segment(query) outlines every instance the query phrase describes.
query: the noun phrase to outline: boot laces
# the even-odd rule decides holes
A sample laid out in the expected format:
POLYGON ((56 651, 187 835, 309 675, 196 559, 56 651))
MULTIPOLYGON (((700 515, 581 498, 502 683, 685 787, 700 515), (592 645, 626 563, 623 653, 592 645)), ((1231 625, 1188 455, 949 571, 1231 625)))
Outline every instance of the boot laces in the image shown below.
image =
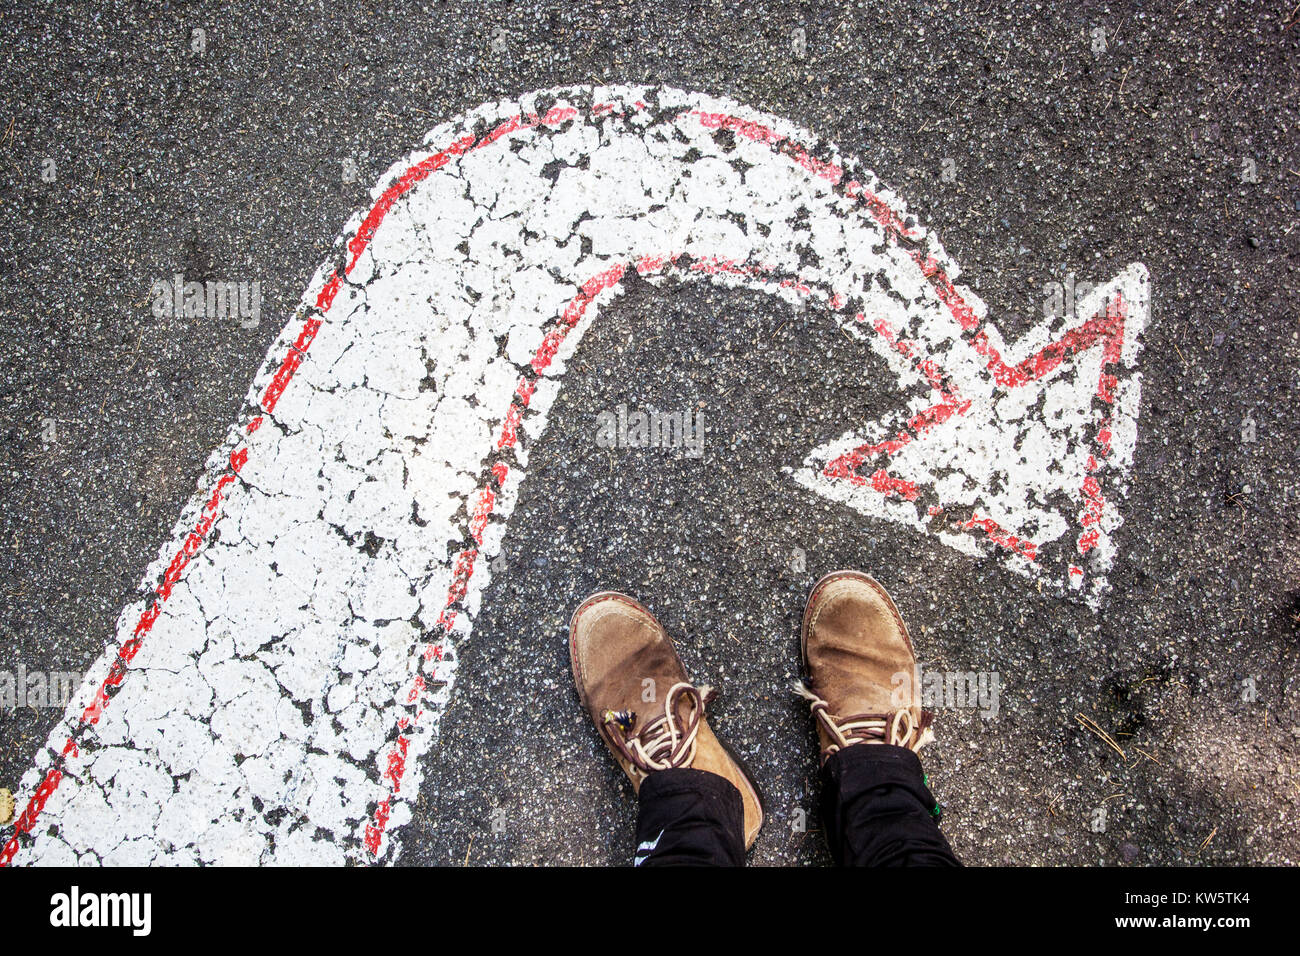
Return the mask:
POLYGON ((670 688, 665 699, 665 713, 650 721, 638 732, 635 727, 638 714, 630 710, 605 712, 603 724, 617 751, 643 775, 653 771, 690 766, 694 760, 698 733, 706 704, 716 696, 714 690, 707 686, 696 687, 687 682, 678 682, 670 688), (678 703, 684 698, 688 707, 684 721, 677 716, 678 703))
POLYGON ((804 682, 796 681, 792 687, 798 695, 809 701, 812 714, 832 741, 823 749, 823 759, 851 745, 862 743, 885 743, 906 748, 915 753, 935 739, 930 727, 931 713, 922 710, 919 722, 910 708, 882 714, 858 714, 841 717, 830 713, 828 702, 815 693, 804 682))

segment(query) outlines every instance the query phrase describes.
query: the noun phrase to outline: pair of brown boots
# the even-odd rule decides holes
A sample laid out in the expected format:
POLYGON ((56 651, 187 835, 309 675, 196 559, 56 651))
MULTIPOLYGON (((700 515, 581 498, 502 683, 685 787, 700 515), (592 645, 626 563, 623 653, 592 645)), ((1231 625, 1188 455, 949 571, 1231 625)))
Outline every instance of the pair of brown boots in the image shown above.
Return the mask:
MULTIPOLYGON (((616 592, 600 592, 586 599, 576 610, 569 625, 572 668, 579 696, 614 756, 637 790, 650 772, 672 768, 691 768, 712 772, 729 780, 743 796, 745 849, 751 847, 765 819, 758 791, 740 762, 710 729, 704 710, 714 695, 711 687, 693 685, 666 631, 650 611, 634 599, 616 592)), ((920 708, 918 665, 904 621, 883 586, 863 573, 845 570, 827 575, 812 589, 803 618, 800 643, 806 680, 795 690, 810 701, 820 738, 822 762, 844 747, 862 743, 887 743, 917 751, 932 739, 929 713, 920 708)))

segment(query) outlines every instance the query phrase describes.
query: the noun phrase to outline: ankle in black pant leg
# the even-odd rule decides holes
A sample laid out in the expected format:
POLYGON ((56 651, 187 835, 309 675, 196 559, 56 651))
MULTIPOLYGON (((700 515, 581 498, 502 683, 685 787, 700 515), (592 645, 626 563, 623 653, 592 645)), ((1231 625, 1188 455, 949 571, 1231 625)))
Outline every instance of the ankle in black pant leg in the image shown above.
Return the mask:
POLYGON ((937 803, 926 787, 918 755, 905 748, 884 744, 859 744, 845 748, 828 758, 822 769, 821 813, 831 853, 837 864, 844 866, 960 866, 933 816, 937 803))
POLYGON ((710 772, 686 768, 651 772, 639 788, 639 810, 636 833, 638 843, 634 866, 742 866, 745 857, 744 840, 743 805, 740 793, 730 781, 710 772))

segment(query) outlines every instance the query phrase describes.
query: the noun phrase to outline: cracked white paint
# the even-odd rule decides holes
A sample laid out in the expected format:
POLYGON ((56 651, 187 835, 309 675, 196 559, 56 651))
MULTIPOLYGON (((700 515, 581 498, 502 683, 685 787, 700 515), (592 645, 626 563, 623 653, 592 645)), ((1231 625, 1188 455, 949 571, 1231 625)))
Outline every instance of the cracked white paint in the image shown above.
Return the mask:
MULTIPOLYGON (((1102 368, 1102 346, 1081 348, 1031 383, 998 384, 934 275, 955 279, 958 267, 873 177, 793 125, 726 101, 672 89, 570 88, 483 107, 428 134, 425 148, 395 164, 372 194, 382 207, 410 170, 427 170, 393 199, 373 230, 354 216, 255 380, 246 407, 144 580, 151 593, 191 543, 172 587, 122 611, 117 644, 103 656, 21 785, 29 818, 5 853, 24 863, 331 863, 396 857, 425 753, 447 702, 457 665, 528 464, 568 360, 600 306, 623 289, 617 269, 638 269, 650 282, 699 281, 764 290, 798 308, 811 300, 889 362, 899 381, 899 412, 813 452, 794 478, 866 513, 934 532, 965 552, 993 549, 1015 569, 1098 595, 1114 555, 1115 504, 1132 459, 1139 385, 1132 370, 1146 307, 1146 272, 1136 265, 1096 293, 1087 308, 1104 311, 1120 297, 1126 315, 1120 351, 1102 368), (1081 488, 1091 474, 1104 478, 1105 509, 1083 526, 1081 488), (942 396, 965 404, 942 421, 916 426, 915 416, 942 396), (845 464, 845 454, 912 430, 900 447, 845 464), (583 285, 600 276, 566 336, 554 337, 583 285), (276 400, 267 400, 296 341, 303 359, 276 400), (1102 419, 1110 421, 1109 457, 1089 462, 1102 419), (1116 373, 1113 401, 1095 400, 1100 374, 1116 373), (352 266, 331 301, 321 297, 343 262, 352 266), (1074 537, 1095 526, 1098 539, 1081 555, 1074 537), (94 704, 106 679, 118 689, 102 707, 94 704), (509 442, 511 408, 521 417, 519 441, 509 442), (972 511, 995 523, 962 527, 972 511), (132 638, 157 606, 138 649, 132 638)), ((1011 347, 986 323, 987 340, 1011 367, 1062 331, 1041 327, 1011 347)), ((981 324, 987 310, 967 289, 952 291, 981 324)))

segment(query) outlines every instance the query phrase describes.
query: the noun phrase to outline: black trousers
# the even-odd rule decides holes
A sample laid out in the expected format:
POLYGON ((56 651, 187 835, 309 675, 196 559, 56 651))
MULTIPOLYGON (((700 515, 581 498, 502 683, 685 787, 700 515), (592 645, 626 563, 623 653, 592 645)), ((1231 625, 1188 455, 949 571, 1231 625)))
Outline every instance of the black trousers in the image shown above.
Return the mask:
MULTIPOLYGON (((840 866, 960 866, 938 825, 935 799, 925 785, 919 757, 905 748, 881 744, 853 745, 831 756, 821 769, 821 817, 832 856, 840 866)), ((640 787, 635 866, 741 866, 745 855, 741 793, 724 777, 695 769, 672 769, 649 774, 640 787)))

